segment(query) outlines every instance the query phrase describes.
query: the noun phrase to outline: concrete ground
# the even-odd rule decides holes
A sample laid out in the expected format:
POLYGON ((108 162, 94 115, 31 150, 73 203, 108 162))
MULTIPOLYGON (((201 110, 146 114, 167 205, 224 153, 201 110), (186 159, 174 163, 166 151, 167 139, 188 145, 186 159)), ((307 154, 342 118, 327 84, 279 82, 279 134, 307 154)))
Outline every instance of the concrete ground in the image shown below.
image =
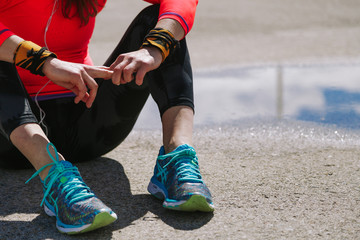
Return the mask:
MULTIPOLYGON (((120 219, 108 227, 87 234, 71 237, 56 232, 54 220, 46 216, 39 206, 42 196, 41 184, 35 179, 25 186, 24 182, 35 172, 31 170, 16 171, 0 169, 0 239, 311 239, 360 239, 360 210, 359 205, 360 163, 358 157, 360 153, 359 131, 290 120, 256 119, 249 121, 239 119, 227 124, 196 126, 194 136, 195 147, 198 152, 202 174, 213 195, 216 208, 214 213, 185 213, 168 211, 162 208, 160 202, 149 195, 145 189, 151 176, 158 149, 161 143, 161 132, 159 128, 149 129, 137 127, 118 148, 98 160, 77 164, 85 180, 101 199, 116 211, 120 219)), ((278 0, 230 0, 225 3, 213 0, 200 1, 195 26, 187 38, 195 72, 228 67, 291 63, 298 64, 349 62, 359 61, 360 56, 360 2, 355 0, 282 1, 278 0)), ((110 1, 99 17, 91 47, 95 63, 101 64, 135 14, 147 4, 140 1, 110 1)))

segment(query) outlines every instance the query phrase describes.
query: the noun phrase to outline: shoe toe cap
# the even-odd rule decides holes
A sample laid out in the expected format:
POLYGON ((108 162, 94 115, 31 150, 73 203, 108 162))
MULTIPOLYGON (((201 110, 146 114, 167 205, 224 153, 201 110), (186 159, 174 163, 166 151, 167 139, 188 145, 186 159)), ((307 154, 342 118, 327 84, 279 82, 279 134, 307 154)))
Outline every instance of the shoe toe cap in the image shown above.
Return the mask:
POLYGON ((185 182, 187 183, 180 184, 178 188, 172 188, 169 192, 169 197, 173 199, 180 200, 188 200, 191 196, 196 195, 204 196, 209 203, 212 203, 212 197, 210 192, 206 185, 203 183, 193 183, 185 182))

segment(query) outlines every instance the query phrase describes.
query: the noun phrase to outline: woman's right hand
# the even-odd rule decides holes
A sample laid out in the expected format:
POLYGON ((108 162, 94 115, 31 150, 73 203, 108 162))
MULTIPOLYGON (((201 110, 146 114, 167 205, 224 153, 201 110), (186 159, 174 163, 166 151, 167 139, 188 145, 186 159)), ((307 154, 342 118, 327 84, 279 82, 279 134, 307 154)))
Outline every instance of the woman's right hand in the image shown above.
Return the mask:
POLYGON ((74 102, 77 103, 83 101, 89 109, 91 107, 95 99, 98 89, 98 85, 94 79, 95 78, 111 79, 113 72, 108 67, 98 66, 91 66, 83 64, 73 63, 60 60, 56 58, 51 58, 51 57, 46 60, 42 70, 45 75, 53 82, 58 85, 68 89, 75 93, 76 96, 74 102))

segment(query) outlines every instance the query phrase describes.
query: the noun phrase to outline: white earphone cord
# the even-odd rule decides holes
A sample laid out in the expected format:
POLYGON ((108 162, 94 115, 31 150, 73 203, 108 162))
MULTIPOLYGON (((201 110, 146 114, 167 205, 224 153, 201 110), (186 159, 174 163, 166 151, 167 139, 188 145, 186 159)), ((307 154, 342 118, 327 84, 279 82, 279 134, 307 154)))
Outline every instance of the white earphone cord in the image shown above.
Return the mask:
MULTIPOLYGON (((43 122, 45 118, 46 114, 45 112, 40 106, 37 98, 38 98, 39 93, 48 85, 51 80, 48 80, 43 86, 36 94, 34 99, 37 106, 40 112, 40 119, 39 124, 44 127, 46 136, 48 136, 48 129, 44 122, 43 122)), ((58 0, 55 0, 51 14, 47 22, 44 33, 44 39, 45 47, 49 50, 50 50, 47 44, 47 32, 51 23, 53 15, 54 15, 58 8, 58 0)))

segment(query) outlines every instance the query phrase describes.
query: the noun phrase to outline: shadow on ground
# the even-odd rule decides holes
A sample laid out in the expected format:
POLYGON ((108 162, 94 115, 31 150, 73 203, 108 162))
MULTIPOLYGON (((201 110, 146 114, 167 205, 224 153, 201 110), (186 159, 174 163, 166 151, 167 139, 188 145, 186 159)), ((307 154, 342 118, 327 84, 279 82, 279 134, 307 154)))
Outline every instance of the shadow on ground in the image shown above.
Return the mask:
MULTIPOLYGON (((115 223, 107 227, 88 233, 69 238, 84 239, 111 239, 114 232, 119 232, 124 228, 133 224, 134 221, 140 219, 147 220, 145 216, 148 211, 152 212, 156 218, 160 219, 166 224, 176 229, 183 230, 192 230, 200 228, 210 221, 214 214, 195 214, 170 211, 162 208, 160 201, 148 194, 144 194, 132 195, 129 180, 125 173, 122 165, 118 162, 112 159, 103 157, 93 161, 76 164, 86 182, 98 196, 104 202, 116 212, 119 218, 115 223)), ((35 179, 26 185, 23 183, 33 174, 34 170, 10 170, 0 169, 0 239, 27 239, 30 235, 32 239, 68 239, 69 237, 58 232, 55 227, 55 219, 47 216, 39 205, 42 198, 41 183, 35 179)))

